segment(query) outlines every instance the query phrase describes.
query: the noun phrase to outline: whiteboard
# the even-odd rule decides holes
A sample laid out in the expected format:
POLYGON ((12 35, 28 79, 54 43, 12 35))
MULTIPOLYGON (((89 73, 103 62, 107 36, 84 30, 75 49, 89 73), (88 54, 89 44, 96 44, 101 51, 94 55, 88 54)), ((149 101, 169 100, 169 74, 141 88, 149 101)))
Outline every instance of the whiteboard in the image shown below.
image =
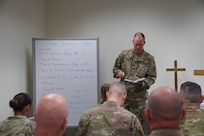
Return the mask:
POLYGON ((33 100, 34 110, 35 111, 37 105, 42 96, 52 93, 57 93, 63 95, 66 99, 69 104, 69 118, 67 126, 77 126, 82 113, 98 103, 98 99, 99 81, 98 46, 98 38, 94 39, 48 39, 32 38, 33 46, 33 92, 34 96, 33 100))

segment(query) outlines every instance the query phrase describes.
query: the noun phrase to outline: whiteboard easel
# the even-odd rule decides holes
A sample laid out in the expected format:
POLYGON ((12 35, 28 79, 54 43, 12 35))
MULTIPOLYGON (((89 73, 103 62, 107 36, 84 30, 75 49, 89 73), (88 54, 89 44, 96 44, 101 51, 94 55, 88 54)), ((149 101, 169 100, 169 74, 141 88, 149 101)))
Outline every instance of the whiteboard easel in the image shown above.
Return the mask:
POLYGON ((69 104, 69 120, 67 126, 77 126, 82 113, 98 103, 99 95, 98 96, 99 84, 99 80, 98 41, 100 39, 47 39, 33 38, 33 85, 34 103, 34 112, 41 97, 47 94, 52 93, 57 93, 63 95, 66 99, 69 104))

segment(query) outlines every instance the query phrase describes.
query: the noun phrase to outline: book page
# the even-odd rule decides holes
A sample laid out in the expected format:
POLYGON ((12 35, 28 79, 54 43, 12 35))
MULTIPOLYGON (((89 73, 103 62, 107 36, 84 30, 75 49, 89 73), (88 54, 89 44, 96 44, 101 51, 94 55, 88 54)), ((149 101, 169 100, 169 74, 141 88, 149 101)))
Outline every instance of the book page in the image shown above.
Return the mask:
POLYGON ((136 83, 140 81, 142 81, 146 78, 142 77, 144 78, 139 78, 135 80, 128 79, 124 79, 124 81, 131 82, 132 83, 136 83))

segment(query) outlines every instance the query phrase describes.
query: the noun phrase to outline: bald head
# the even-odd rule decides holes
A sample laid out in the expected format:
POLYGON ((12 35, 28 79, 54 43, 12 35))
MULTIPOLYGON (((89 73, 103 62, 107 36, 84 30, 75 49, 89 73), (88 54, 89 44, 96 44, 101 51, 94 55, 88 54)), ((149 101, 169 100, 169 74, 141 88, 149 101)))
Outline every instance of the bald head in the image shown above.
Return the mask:
POLYGON ((177 115, 181 114, 182 110, 182 102, 177 92, 173 89, 172 88, 163 86, 164 87, 159 87, 152 91, 150 94, 148 101, 148 108, 151 110, 152 114, 152 115, 156 115, 161 118, 166 119, 178 118, 179 116, 177 115))
POLYGON ((67 122, 68 118, 68 105, 65 98, 62 96, 58 94, 50 94, 41 98, 37 107, 37 109, 35 115, 35 119, 37 124, 36 135, 38 136, 38 133, 43 131, 40 130, 46 131, 49 131, 56 134, 63 134, 66 127, 67 122))
POLYGON ((173 89, 169 87, 161 86, 152 91, 148 99, 148 105, 146 110, 146 114, 147 118, 150 123, 150 128, 152 129, 160 127, 161 128, 179 128, 180 121, 182 118, 183 117, 182 101, 179 96, 177 92, 173 89), (163 124, 160 126, 158 125, 163 124))

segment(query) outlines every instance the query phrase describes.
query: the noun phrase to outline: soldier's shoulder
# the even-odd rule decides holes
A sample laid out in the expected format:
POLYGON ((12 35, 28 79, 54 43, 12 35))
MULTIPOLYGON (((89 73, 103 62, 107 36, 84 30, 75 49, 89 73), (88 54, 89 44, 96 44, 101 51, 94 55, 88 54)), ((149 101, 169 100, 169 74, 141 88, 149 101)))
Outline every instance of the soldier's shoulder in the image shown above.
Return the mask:
POLYGON ((154 59, 154 56, 148 52, 146 51, 144 51, 144 55, 149 58, 154 59))
POLYGON ((188 111, 186 114, 186 118, 184 122, 184 128, 183 128, 185 133, 188 135, 193 135, 200 136, 201 134, 204 135, 204 112, 203 114, 202 110, 198 109, 193 109, 192 111, 192 108, 190 113, 188 108, 187 112, 188 111))
POLYGON ((197 113, 198 112, 204 119, 204 110, 202 109, 198 109, 197 113))
POLYGON ((126 49, 128 50, 124 50, 119 54, 124 54, 122 55, 127 54, 132 54, 133 50, 134 49, 126 49))
POLYGON ((179 136, 184 136, 184 134, 181 130, 177 129, 170 129, 166 128, 168 129, 159 129, 153 130, 150 134, 150 136, 162 136, 166 135, 179 136))
POLYGON ((102 106, 102 104, 97 104, 99 105, 96 105, 89 109, 84 112, 83 115, 95 114, 96 113, 97 115, 98 110, 99 112, 102 106))
POLYGON ((32 121, 26 118, 20 118, 20 116, 17 120, 15 117, 13 118, 8 119, 1 123, 0 128, 1 133, 2 131, 1 135, 6 134, 4 135, 17 134, 21 134, 25 135, 29 134, 29 135, 33 134, 33 136, 35 131, 36 125, 35 121, 32 121))
POLYGON ((126 109, 122 107, 121 106, 121 110, 120 110, 124 115, 125 116, 128 118, 133 119, 136 121, 139 121, 138 117, 134 114, 126 109))

